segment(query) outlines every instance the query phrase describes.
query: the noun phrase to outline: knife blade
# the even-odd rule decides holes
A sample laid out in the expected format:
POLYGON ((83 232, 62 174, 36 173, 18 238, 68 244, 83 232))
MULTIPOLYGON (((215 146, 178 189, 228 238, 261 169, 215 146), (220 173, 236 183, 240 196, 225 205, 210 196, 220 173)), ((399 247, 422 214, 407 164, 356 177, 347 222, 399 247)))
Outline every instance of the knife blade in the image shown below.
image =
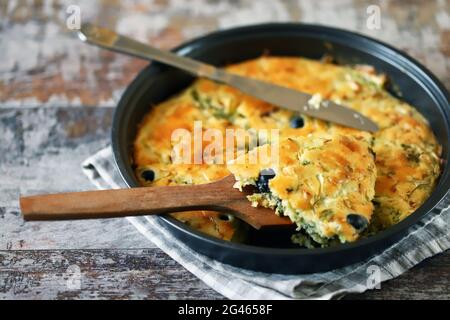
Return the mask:
POLYGON ((318 95, 313 95, 263 81, 245 77, 230 73, 224 70, 202 62, 197 61, 187 57, 178 55, 172 52, 160 50, 110 30, 89 24, 83 24, 77 35, 82 41, 114 51, 131 55, 148 60, 156 61, 184 70, 197 76, 206 78, 232 86, 247 94, 255 97, 274 105, 320 119, 356 129, 373 132, 377 131, 378 127, 373 121, 356 111, 329 100, 324 100, 318 95))

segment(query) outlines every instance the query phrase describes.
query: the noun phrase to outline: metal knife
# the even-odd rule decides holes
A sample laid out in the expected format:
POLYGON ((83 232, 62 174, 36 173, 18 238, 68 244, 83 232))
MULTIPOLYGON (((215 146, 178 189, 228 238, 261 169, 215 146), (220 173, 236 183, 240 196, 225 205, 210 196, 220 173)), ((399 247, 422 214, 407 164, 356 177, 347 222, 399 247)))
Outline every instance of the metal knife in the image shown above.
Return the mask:
POLYGON ((157 61, 188 72, 196 76, 205 78, 229 85, 245 93, 277 106, 305 114, 309 116, 361 130, 373 132, 378 131, 378 126, 372 121, 358 112, 328 100, 323 100, 316 96, 266 82, 229 73, 219 68, 167 51, 163 51, 117 33, 111 30, 90 24, 84 24, 78 32, 78 36, 83 41, 110 50, 149 60, 157 61))

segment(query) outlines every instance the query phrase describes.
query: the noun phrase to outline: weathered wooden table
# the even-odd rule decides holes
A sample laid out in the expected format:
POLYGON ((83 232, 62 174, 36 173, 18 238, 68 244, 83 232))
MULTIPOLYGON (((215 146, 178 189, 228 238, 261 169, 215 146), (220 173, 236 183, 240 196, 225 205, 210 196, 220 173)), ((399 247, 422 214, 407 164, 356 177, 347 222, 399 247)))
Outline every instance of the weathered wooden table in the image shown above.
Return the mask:
MULTIPOLYGON (((0 263, 0 299, 105 298, 189 298, 223 298, 188 272, 145 239, 125 219, 37 223, 23 223, 18 210, 18 194, 87 190, 94 188, 80 171, 80 163, 91 154, 109 143, 109 133, 114 107, 125 87, 146 63, 138 60, 103 51, 80 43, 67 28, 67 17, 70 26, 77 22, 75 15, 80 8, 81 21, 95 21, 163 48, 170 48, 186 40, 214 30, 245 24, 273 21, 297 21, 330 25, 355 30, 382 40, 404 50, 430 68, 450 88, 450 4, 448 0, 419 1, 350 1, 264 1, 236 0, 220 1, 198 0, 194 1, 172 0, 50 1, 0 0, 0 263), (368 19, 373 8, 368 10, 369 5, 377 5, 381 14, 379 29, 368 19)), ((450 251, 425 262, 398 278, 383 284, 381 289, 350 297, 366 299, 402 298, 450 298, 450 251)))

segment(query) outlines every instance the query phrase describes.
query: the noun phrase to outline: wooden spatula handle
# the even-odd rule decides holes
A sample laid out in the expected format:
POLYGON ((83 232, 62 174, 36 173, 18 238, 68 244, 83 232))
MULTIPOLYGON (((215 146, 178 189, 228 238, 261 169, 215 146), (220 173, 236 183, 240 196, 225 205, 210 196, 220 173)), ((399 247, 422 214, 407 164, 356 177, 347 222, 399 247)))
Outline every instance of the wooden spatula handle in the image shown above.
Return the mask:
POLYGON ((232 175, 209 184, 182 186, 158 187, 148 187, 125 189, 54 194, 20 197, 20 204, 24 220, 51 220, 74 219, 119 217, 129 216, 159 214, 193 210, 207 210, 231 212, 257 229, 262 227, 279 226, 290 226, 291 222, 288 218, 275 215, 272 209, 252 207, 245 194, 233 188, 234 178, 232 175))
POLYGON ((198 209, 223 211, 227 209, 229 203, 237 199, 242 199, 242 194, 237 190, 229 189, 224 191, 224 184, 216 182, 208 184, 190 186, 146 187, 127 189, 92 191, 43 195, 20 197, 21 210, 25 220, 49 220, 93 218, 121 217, 125 216, 159 214, 198 209))

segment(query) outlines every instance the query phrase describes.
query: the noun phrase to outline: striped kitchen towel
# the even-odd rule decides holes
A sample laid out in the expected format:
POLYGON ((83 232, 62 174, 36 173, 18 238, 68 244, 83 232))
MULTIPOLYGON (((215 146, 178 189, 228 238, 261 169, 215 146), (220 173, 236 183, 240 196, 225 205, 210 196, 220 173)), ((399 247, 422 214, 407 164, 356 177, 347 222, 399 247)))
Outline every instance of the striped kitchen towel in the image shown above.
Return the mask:
MULTIPOLYGON (((194 251, 173 236, 157 216, 131 217, 127 218, 146 238, 216 291, 230 299, 324 299, 337 298, 349 293, 360 293, 372 288, 378 287, 380 282, 397 277, 423 260, 446 250, 450 247, 450 196, 448 192, 446 198, 429 214, 419 223, 411 231, 407 236, 380 254, 361 263, 322 273, 299 275, 268 274, 234 267, 211 259, 194 251)), ((126 187, 116 167, 112 154, 111 148, 107 147, 88 158, 82 165, 83 171, 97 188, 104 189, 126 187)))

